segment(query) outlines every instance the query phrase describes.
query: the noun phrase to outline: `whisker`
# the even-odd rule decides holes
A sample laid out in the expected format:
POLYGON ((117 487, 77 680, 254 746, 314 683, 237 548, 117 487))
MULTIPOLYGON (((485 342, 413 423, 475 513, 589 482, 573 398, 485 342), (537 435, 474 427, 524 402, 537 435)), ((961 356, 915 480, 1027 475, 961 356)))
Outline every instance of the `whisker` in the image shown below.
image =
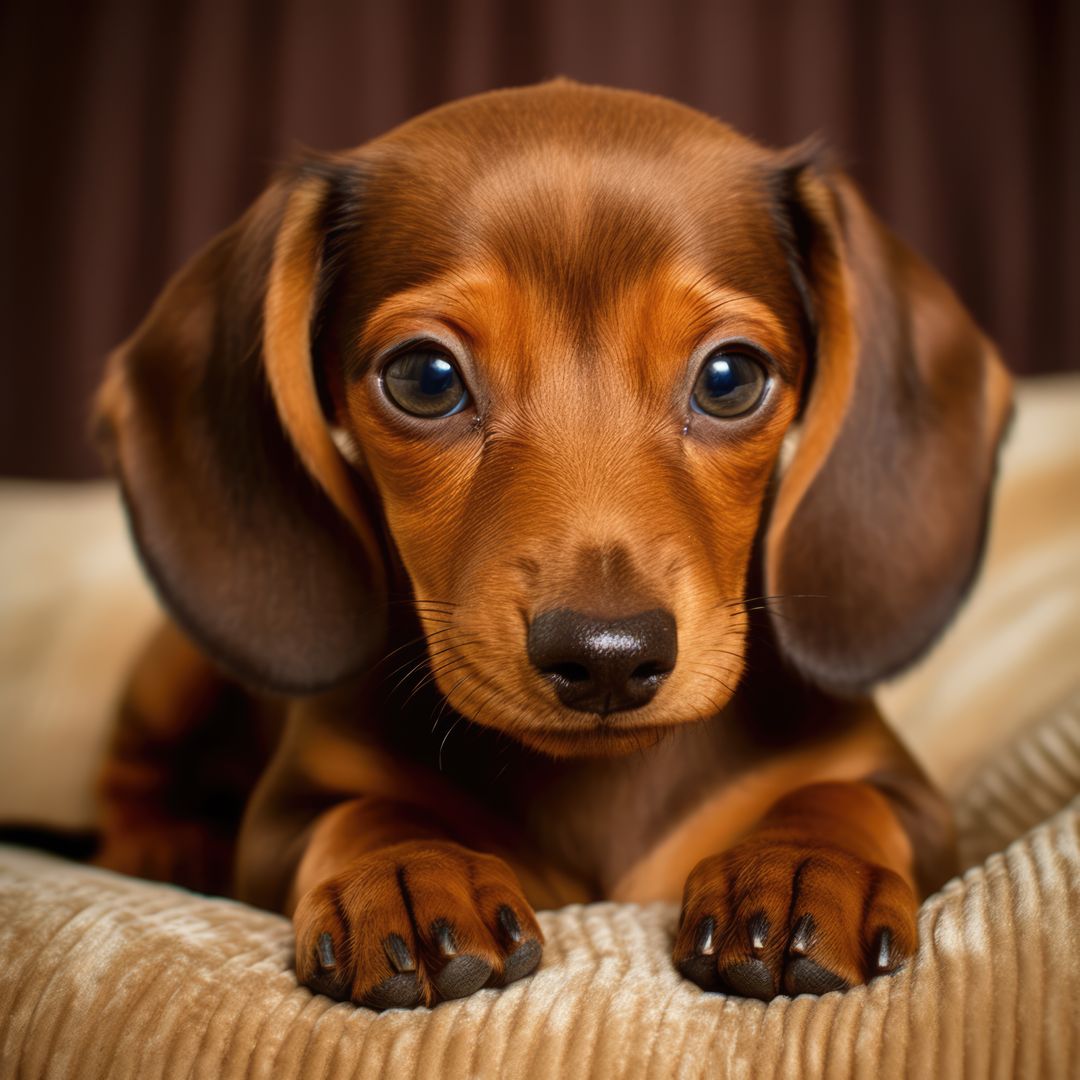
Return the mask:
POLYGON ((498 692, 497 688, 493 688, 486 698, 482 701, 470 718, 475 723, 481 723, 480 718, 484 710, 496 697, 498 692))
MULTIPOLYGON (((452 674, 456 671, 455 663, 451 662, 442 665, 428 674, 405 700, 406 705, 420 690, 432 683, 437 675, 452 674)), ((450 694, 454 692, 463 681, 471 676, 482 680, 482 685, 485 680, 481 674, 475 671, 467 671, 463 677, 444 695, 443 705, 439 716, 435 717, 435 722, 432 726, 433 732, 442 716, 442 712, 449 703, 450 694)), ((469 659, 462 656, 460 666, 469 667, 469 659)), ((460 647, 480 645, 480 642, 463 642, 460 647)), ((462 704, 469 699, 469 694, 465 694, 462 704)), ((474 650, 473 657, 477 656, 474 650)))
MULTIPOLYGON (((423 633, 386 653, 372 666, 372 671, 376 670, 391 658, 409 647, 415 646, 423 642, 429 644, 438 636, 449 632, 453 626, 429 633, 423 633)), ((388 673, 387 678, 392 677, 400 668, 388 673)))
POLYGON ((768 613, 770 617, 780 619, 786 622, 796 623, 800 622, 805 622, 805 618, 799 616, 789 612, 780 611, 773 608, 756 607, 746 609, 748 614, 755 614, 764 611, 768 613))
POLYGON ((744 654, 736 651, 720 648, 710 648, 702 651, 702 655, 711 655, 716 654, 725 655, 740 660, 744 658, 744 654))
MULTIPOLYGON (((453 672, 468 662, 464 658, 459 656, 434 667, 422 678, 404 700, 402 704, 403 709, 421 691, 426 687, 436 682, 439 675, 453 672)), ((462 643, 462 647, 479 643, 474 641, 462 643)))
POLYGON ((457 711, 463 715, 465 711, 464 708, 465 704, 476 690, 485 688, 489 683, 480 672, 473 671, 474 676, 477 681, 477 686, 468 692, 459 704, 457 711))
POLYGON ((456 671, 464 669, 464 660, 459 663, 450 663, 438 672, 427 673, 421 681, 415 686, 402 703, 402 708, 408 705, 416 695, 432 685, 437 685, 437 678, 439 674, 453 675, 456 671))
POLYGON ((389 695, 395 694, 412 675, 423 668, 429 662, 426 652, 418 658, 420 659, 406 661, 406 664, 413 664, 398 680, 390 690, 389 695))
MULTIPOLYGON (((702 650, 701 657, 713 655, 724 655, 740 661, 746 670, 752 672, 759 672, 763 669, 759 659, 754 659, 754 648, 749 648, 743 653, 734 652, 730 650, 716 648, 702 650)), ((771 639, 766 637, 759 639, 775 649, 775 644, 771 639)), ((755 649, 759 641, 756 637, 754 643, 755 649)))
POLYGON ((414 596, 400 596, 386 600, 387 604, 396 606, 401 605, 411 605, 422 604, 455 608, 461 606, 456 602, 434 598, 418 598, 414 596))
POLYGON ((819 599, 828 599, 827 594, 773 594, 749 597, 729 598, 720 601, 716 604, 716 608, 729 608, 742 606, 749 609, 751 604, 765 606, 779 603, 786 600, 819 599))
POLYGON ((442 772, 443 753, 446 743, 450 735, 455 729, 461 721, 462 717, 459 714, 455 721, 448 729, 440 743, 437 759, 437 766, 439 771, 442 772))
POLYGON ((410 599, 387 600, 387 607, 394 609, 408 608, 419 617, 431 622, 440 622, 447 623, 451 622, 459 605, 440 602, 410 599))
POLYGON ((723 687, 730 695, 734 695, 735 691, 729 684, 719 677, 712 673, 695 669, 688 669, 694 674, 711 679, 723 687))
POLYGON ((441 705, 438 705, 432 710, 433 720, 431 728, 431 733, 433 734, 446 711, 450 706, 450 697, 460 686, 473 676, 470 671, 466 671, 465 675, 450 689, 444 697, 441 705))
MULTIPOLYGON (((429 646, 433 644, 441 647, 433 652, 426 648, 422 656, 415 660, 412 656, 386 675, 387 681, 404 668, 413 663, 413 671, 426 662, 456 647, 455 643, 449 638, 444 638, 440 641, 436 642, 429 640, 425 643, 429 646)), ((447 631, 440 631, 436 633, 444 633, 447 631)))

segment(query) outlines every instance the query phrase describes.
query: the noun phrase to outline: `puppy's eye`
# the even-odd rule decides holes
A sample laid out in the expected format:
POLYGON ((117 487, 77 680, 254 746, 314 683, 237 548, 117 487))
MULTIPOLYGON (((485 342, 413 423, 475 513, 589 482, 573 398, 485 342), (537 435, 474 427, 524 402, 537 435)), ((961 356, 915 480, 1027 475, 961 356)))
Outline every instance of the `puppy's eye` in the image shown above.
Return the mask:
POLYGON ((400 409, 415 416, 434 419, 449 416, 461 410, 468 401, 468 394, 455 365, 445 354, 428 348, 418 348, 398 355, 389 363, 383 374, 383 384, 390 399, 400 409))
POLYGON ((744 353, 717 349, 707 358, 694 386, 691 401, 692 409, 718 418, 733 418, 749 412, 759 404, 764 395, 768 380, 766 372, 760 363, 744 353))

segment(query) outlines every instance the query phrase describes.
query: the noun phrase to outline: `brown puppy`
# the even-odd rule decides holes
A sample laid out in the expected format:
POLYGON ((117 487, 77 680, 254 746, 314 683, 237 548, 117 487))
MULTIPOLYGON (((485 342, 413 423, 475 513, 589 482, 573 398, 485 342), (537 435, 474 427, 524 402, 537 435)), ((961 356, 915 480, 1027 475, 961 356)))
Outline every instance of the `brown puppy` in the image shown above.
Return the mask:
POLYGON ((377 1006, 428 1004, 520 978, 537 966, 543 941, 533 910, 576 900, 684 898, 674 962, 702 987, 762 998, 845 987, 898 968, 916 947, 915 906, 954 870, 949 813, 867 699, 868 687, 920 655, 949 618, 976 571, 1010 385, 996 354, 944 283, 876 221, 848 180, 809 151, 769 152, 701 114, 662 99, 559 82, 473 98, 429 113, 356 151, 299 164, 172 281, 142 327, 112 358, 100 403, 104 446, 120 478, 142 558, 179 626, 164 629, 135 675, 107 772, 104 865, 224 889, 294 916, 299 979, 333 996, 377 1006), (210 656, 245 683, 289 698, 243 696, 205 658, 210 656))

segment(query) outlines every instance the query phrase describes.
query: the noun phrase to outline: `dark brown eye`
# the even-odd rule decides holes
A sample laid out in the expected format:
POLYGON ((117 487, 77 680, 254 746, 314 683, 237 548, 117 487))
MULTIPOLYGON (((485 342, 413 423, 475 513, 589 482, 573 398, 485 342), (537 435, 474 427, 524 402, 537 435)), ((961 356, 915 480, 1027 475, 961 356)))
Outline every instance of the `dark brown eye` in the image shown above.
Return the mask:
POLYGON ((467 391, 455 365, 447 355, 432 348, 422 347, 400 354, 392 359, 384 371, 382 381, 388 397, 401 410, 415 416, 430 419, 447 417, 461 410, 469 400, 467 391))
POLYGON ((761 401, 768 383, 767 374, 760 363, 744 353, 721 349, 710 354, 704 364, 693 389, 690 406, 696 411, 720 418, 733 418, 752 411, 761 401))

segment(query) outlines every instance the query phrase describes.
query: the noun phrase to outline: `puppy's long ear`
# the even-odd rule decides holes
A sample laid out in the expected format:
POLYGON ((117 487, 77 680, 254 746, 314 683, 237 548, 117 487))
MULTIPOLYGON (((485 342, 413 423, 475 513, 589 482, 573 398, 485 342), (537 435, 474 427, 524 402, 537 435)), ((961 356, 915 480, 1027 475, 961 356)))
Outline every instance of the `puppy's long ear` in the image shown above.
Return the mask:
POLYGON ((788 205, 801 258, 816 340, 814 368, 797 450, 779 486, 765 543, 766 592, 779 596, 773 627, 787 656, 806 678, 841 694, 858 692, 916 658, 943 628, 973 578, 980 557, 999 442, 1010 411, 1010 381, 997 354, 948 286, 876 219, 846 176, 802 163, 786 170, 788 205))
POLYGON ((312 323, 326 270, 325 236, 340 232, 360 183, 353 163, 297 170, 271 187, 243 218, 200 253, 172 280, 134 336, 112 354, 98 403, 99 428, 106 456, 119 476, 133 532, 144 563, 171 613, 206 649, 242 678, 272 689, 296 693, 326 687, 364 668, 383 634, 381 555, 353 477, 336 451, 320 408, 311 357, 312 323))

